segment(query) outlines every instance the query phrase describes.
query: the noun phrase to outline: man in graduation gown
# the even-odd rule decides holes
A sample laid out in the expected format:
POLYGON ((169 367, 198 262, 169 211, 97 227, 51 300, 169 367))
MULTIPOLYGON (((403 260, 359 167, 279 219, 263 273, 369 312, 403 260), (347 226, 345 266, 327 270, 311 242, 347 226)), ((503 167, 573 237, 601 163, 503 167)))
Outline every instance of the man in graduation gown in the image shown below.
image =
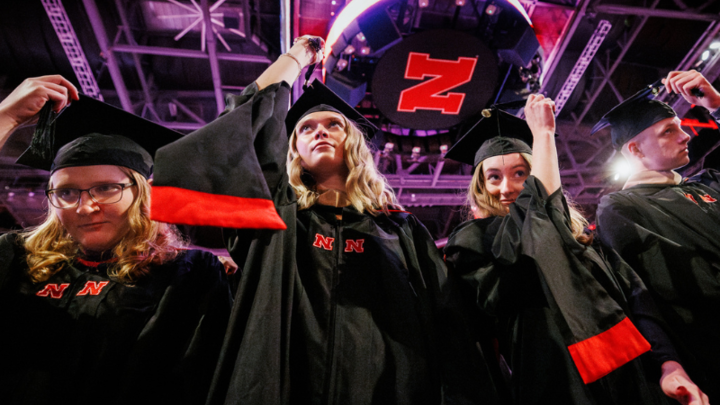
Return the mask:
MULTIPOLYGON (((614 108, 593 128, 593 133, 607 126, 611 126, 613 146, 623 154, 633 170, 622 190, 603 197, 598 208, 598 232, 604 243, 614 248, 639 274, 653 295, 685 369, 693 380, 713 400, 720 402, 720 281, 720 172, 708 170, 686 180, 673 170, 688 164, 689 160, 687 147, 691 137, 682 130, 680 120, 669 105, 652 99, 652 89, 648 88, 614 108)), ((705 107, 716 116, 720 103, 720 95, 699 72, 670 72, 663 82, 667 90, 682 95, 688 102, 705 107)))

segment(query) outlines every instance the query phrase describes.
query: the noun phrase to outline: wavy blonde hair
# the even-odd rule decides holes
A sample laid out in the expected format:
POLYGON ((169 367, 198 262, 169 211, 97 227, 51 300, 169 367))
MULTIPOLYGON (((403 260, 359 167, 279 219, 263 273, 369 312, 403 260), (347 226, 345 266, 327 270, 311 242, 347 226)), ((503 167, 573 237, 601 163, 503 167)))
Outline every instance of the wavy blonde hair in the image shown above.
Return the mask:
MULTIPOLYGON (((342 118, 347 136, 344 148, 344 160, 349 172, 346 181, 346 194, 353 207, 362 213, 366 212, 372 215, 376 215, 381 211, 389 215, 388 208, 403 210, 403 208, 398 202, 394 192, 387 182, 386 178, 376 168, 372 152, 362 132, 354 122, 346 118, 343 114, 339 114, 342 118)), ((315 204, 319 196, 312 179, 312 175, 302 167, 302 160, 297 150, 297 128, 295 128, 289 139, 289 148, 287 160, 287 169, 290 184, 294 189, 298 199, 299 209, 306 209, 315 204)))
MULTIPOLYGON (((501 204, 499 199, 488 192, 485 186, 485 178, 483 172, 483 161, 475 169, 467 195, 468 204, 476 209, 478 217, 485 218, 493 216, 506 216, 509 210, 501 204)), ((570 198, 566 194, 566 200, 568 205, 570 217, 570 227, 574 238, 580 243, 586 245, 591 245, 593 238, 593 234, 586 232, 589 223, 580 212, 570 198)), ((525 153, 520 154, 532 169, 532 155, 525 153)))
MULTIPOLYGON (((108 268, 108 274, 117 281, 128 284, 134 283, 148 274, 151 266, 164 263, 175 258, 186 244, 175 227, 171 225, 150 220, 150 185, 143 176, 131 169, 119 167, 137 186, 138 193, 128 210, 129 231, 112 250, 113 256, 119 259, 108 268)), ((33 282, 44 282, 75 259, 80 248, 79 244, 70 237, 62 225, 56 212, 57 209, 48 204, 48 213, 43 223, 20 234, 27 253, 28 274, 33 282)), ((48 185, 52 189, 52 179, 48 185)))

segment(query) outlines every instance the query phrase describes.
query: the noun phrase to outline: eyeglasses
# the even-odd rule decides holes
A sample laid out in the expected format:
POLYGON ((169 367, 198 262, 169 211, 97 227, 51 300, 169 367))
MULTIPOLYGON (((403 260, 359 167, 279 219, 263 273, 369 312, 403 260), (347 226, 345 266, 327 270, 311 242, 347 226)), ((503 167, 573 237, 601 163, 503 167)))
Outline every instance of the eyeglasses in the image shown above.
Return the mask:
POLYGON ((57 208, 62 209, 67 209, 76 207, 80 201, 82 192, 87 191, 93 201, 99 204, 113 204, 119 202, 122 198, 124 189, 135 185, 135 183, 130 183, 126 184, 120 183, 113 183, 109 184, 103 184, 92 187, 88 189, 62 188, 46 190, 45 194, 52 205, 57 208))

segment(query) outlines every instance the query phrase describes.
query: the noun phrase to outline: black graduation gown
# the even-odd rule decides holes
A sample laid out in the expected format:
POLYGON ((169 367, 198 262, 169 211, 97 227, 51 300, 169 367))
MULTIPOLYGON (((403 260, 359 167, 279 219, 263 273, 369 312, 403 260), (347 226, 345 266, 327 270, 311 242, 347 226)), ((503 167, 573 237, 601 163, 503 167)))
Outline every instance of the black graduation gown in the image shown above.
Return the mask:
POLYGON ((575 241, 568 226, 569 214, 561 189, 548 197, 541 183, 531 176, 507 216, 472 220, 460 225, 449 238, 445 251, 451 277, 460 277, 474 287, 478 306, 487 314, 496 318, 500 352, 510 364, 513 401, 518 404, 655 404, 664 402, 658 388, 649 388, 638 356, 647 350, 624 314, 632 313, 631 306, 644 306, 636 300, 644 293, 642 284, 621 260, 606 261, 600 253, 575 241), (588 361, 607 362, 613 365, 591 381, 583 381, 583 357, 589 357, 588 361), (571 353, 578 342, 590 342, 592 349, 583 353, 571 353), (620 336, 608 345, 601 343, 607 336, 616 333, 620 336))
POLYGON ((604 242, 615 249, 638 273, 650 290, 669 328, 669 332, 683 364, 691 377, 712 400, 720 401, 720 201, 720 185, 717 171, 710 170, 678 185, 638 185, 604 196, 598 208, 598 232, 604 242))
POLYGON ((232 299, 222 266, 214 256, 200 251, 186 251, 173 261, 151 268, 151 274, 134 285, 125 285, 111 280, 106 276, 107 263, 96 267, 75 263, 67 266, 42 283, 32 283, 28 276, 24 250, 15 234, 6 234, 0 238, 0 403, 37 405, 94 404, 202 404, 205 400, 228 320, 232 299))
MULTIPOLYGON (((463 332, 446 325, 456 318, 446 314, 441 292, 445 279, 445 266, 428 231, 408 212, 374 215, 362 214, 350 207, 338 208, 319 205, 300 211, 286 172, 287 137, 284 126, 290 91, 284 82, 259 91, 253 84, 240 96, 228 100, 231 110, 206 127, 160 150, 156 157, 156 189, 181 211, 188 188, 201 200, 192 202, 198 207, 217 199, 216 192, 235 200, 235 208, 230 216, 199 218, 201 225, 218 225, 242 215, 248 199, 265 197, 262 187, 242 188, 263 179, 277 214, 287 226, 283 231, 242 229, 226 230, 228 250, 243 270, 230 323, 208 403, 263 405, 308 404, 381 405, 402 404, 412 405, 441 404, 441 386, 445 380, 445 394, 456 403, 494 403, 498 402, 485 365, 468 339, 451 348, 441 343, 444 337, 457 339, 463 332), (213 173, 238 173, 237 181, 225 188, 205 188, 205 184, 220 185, 213 173), (205 167, 195 170, 211 178, 186 180, 178 163, 205 167), (451 370, 461 381, 452 385, 443 378, 451 370)), ((165 217, 162 206, 153 207, 156 216, 165 217)))

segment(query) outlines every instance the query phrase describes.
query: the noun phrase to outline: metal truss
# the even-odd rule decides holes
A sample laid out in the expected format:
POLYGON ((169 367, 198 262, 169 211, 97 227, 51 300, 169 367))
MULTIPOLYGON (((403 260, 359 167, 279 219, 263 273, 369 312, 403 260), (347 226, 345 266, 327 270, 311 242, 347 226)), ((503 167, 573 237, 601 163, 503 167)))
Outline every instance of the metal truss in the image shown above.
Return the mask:
POLYGON ((98 85, 85 55, 66 12, 60 0, 42 0, 42 4, 58 37, 81 87, 83 93, 94 98, 102 100, 102 96, 98 85))
POLYGON ((597 51, 613 25, 608 20, 601 20, 587 44, 560 91, 555 98, 556 114, 559 114, 565 104, 572 94, 583 75, 595 56, 597 51))

